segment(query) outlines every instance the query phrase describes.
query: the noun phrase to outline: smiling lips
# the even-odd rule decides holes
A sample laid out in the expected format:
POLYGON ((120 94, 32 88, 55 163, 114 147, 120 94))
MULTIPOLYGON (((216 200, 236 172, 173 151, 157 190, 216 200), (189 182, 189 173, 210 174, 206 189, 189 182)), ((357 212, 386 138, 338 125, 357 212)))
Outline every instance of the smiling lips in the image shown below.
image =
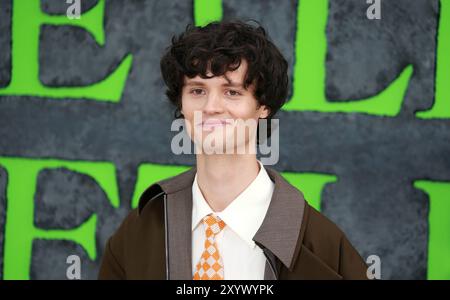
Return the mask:
POLYGON ((232 124, 230 120, 223 119, 225 120, 217 119, 209 119, 197 124, 199 125, 198 126, 202 127, 203 130, 208 130, 210 131, 217 127, 220 127, 232 124))

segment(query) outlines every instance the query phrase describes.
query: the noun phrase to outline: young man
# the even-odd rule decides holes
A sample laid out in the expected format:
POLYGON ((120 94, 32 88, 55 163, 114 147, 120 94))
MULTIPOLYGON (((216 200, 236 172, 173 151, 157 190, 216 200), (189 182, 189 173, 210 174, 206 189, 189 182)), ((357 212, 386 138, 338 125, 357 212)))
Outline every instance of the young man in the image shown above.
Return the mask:
POLYGON ((366 279, 366 264, 337 226, 310 206, 304 199, 302 193, 271 168, 265 168, 256 158, 255 150, 257 126, 248 126, 262 119, 270 120, 285 102, 288 88, 287 62, 262 28, 239 22, 215 22, 201 28, 190 26, 178 37, 173 39, 171 45, 161 60, 162 75, 167 86, 167 96, 177 109, 177 117, 184 118, 188 133, 196 147, 196 166, 182 174, 152 185, 141 195, 138 208, 132 211, 107 243, 99 275, 99 279, 366 279))

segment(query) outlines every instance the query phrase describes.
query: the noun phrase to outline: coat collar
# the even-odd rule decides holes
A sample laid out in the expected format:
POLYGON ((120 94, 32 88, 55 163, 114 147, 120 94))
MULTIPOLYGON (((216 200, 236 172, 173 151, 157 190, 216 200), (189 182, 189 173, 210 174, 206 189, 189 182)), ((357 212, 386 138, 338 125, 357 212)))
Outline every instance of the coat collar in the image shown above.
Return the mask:
MULTIPOLYGON (((192 186, 197 169, 193 167, 184 173, 157 183, 149 187, 140 198, 138 209, 138 214, 148 202, 161 194, 165 194, 167 220, 166 224, 168 235, 168 262, 170 273, 170 279, 187 279, 192 277, 191 257, 192 253, 191 227, 192 211, 192 186), (177 257, 176 262, 172 257, 177 257)), ((275 185, 270 205, 263 222, 253 239, 257 244, 261 245, 275 255, 289 270, 293 269, 301 247, 303 236, 302 224, 305 207, 305 201, 301 192, 289 183, 276 171, 270 168, 266 168, 267 173, 275 185)))

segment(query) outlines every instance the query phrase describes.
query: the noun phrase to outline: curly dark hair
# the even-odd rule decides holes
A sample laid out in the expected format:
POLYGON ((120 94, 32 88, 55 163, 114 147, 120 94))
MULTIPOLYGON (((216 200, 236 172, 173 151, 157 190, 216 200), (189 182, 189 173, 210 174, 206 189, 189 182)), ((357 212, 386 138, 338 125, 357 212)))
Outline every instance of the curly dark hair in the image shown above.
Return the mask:
POLYGON ((216 76, 221 76, 230 71, 236 70, 244 58, 247 62, 248 66, 243 85, 246 88, 253 83, 255 84, 254 95, 260 105, 266 105, 270 110, 268 118, 270 120, 286 101, 288 90, 288 63, 279 50, 270 39, 265 29, 256 22, 256 26, 240 21, 222 21, 210 23, 203 27, 197 27, 190 24, 182 34, 172 37, 172 42, 164 54, 160 62, 160 66, 163 78, 167 87, 166 94, 171 102, 177 107, 175 117, 182 117, 180 112, 181 106, 181 95, 185 76, 192 78, 198 75, 205 79, 216 76), (212 76, 207 76, 208 71, 212 72, 212 76))

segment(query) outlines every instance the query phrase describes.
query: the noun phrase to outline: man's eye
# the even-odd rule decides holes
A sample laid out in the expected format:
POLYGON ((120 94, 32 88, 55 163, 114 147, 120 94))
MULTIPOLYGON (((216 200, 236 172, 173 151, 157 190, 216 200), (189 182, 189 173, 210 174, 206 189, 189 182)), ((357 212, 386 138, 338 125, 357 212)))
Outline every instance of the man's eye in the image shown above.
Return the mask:
POLYGON ((204 90, 202 89, 197 88, 195 89, 191 89, 190 92, 191 94, 196 95, 202 95, 204 94, 204 90))
POLYGON ((233 96, 232 97, 236 96, 240 96, 241 94, 240 92, 233 90, 228 90, 227 92, 226 90, 226 94, 229 96, 233 96))

